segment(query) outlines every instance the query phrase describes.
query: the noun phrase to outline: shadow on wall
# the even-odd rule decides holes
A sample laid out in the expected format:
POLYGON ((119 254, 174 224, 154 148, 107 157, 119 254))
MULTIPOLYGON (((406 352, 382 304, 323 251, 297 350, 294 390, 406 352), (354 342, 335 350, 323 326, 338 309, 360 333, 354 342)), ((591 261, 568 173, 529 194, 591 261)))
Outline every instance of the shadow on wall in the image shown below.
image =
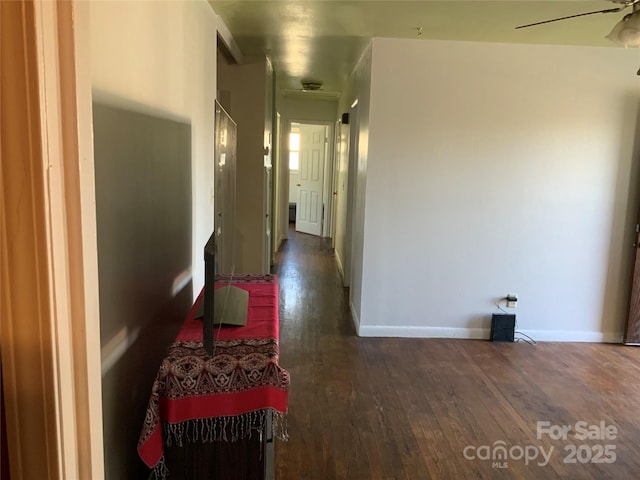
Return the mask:
POLYGON ((137 455, 136 448, 154 378, 166 350, 178 331, 192 301, 191 265, 192 199, 191 176, 191 128, 189 124, 157 114, 141 113, 134 107, 95 102, 93 106, 94 142, 101 337, 103 364, 102 388, 103 400, 104 453, 106 478, 121 480, 147 478, 149 472, 137 455))
POLYGON ((191 306, 191 282, 177 296, 158 308, 157 312, 140 331, 136 339, 113 366, 102 375, 104 411, 103 415, 104 433, 105 479, 125 479, 136 480, 148 478, 150 471, 137 454, 137 443, 145 418, 146 411, 152 388, 161 360, 166 354, 167 348, 176 336, 185 317, 185 306, 191 306))

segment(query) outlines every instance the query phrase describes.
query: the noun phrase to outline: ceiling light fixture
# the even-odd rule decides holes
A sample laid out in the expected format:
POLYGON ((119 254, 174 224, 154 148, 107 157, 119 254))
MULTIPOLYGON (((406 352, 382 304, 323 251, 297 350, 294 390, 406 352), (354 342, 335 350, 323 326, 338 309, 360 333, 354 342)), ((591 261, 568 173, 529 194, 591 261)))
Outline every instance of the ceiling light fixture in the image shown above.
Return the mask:
POLYGON ((617 44, 626 47, 640 47, 640 10, 637 9, 636 4, 634 4, 634 12, 626 15, 615 26, 607 38, 617 44))
POLYGON ((301 81, 302 89, 304 91, 315 91, 319 90, 322 86, 322 82, 310 81, 301 81))

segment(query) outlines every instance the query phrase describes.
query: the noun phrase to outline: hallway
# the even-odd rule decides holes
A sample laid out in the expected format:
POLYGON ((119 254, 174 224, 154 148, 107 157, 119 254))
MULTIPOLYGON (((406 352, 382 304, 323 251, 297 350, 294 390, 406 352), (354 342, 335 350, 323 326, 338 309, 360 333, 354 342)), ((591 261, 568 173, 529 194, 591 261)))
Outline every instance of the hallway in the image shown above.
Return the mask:
POLYGON ((289 231, 289 236, 278 255, 274 271, 280 278, 280 364, 291 373, 288 422, 289 442, 276 441, 276 480, 331 479, 367 480, 380 479, 408 480, 486 478, 531 478, 632 479, 640 469, 640 425, 637 415, 640 387, 624 381, 640 374, 640 349, 605 344, 543 343, 535 345, 448 339, 358 338, 350 317, 347 291, 342 286, 329 240, 289 231), (537 420, 563 425, 584 421, 594 425, 602 421, 617 427, 617 439, 607 441, 552 440, 547 436, 536 439, 537 420), (492 445, 501 440, 508 446, 532 445, 551 453, 549 464, 538 464, 544 460, 510 459, 499 467, 490 460, 468 459, 462 454, 466 446, 492 445), (565 463, 567 443, 587 443, 590 448, 607 443, 615 445, 615 463, 565 463))
POLYGON ((356 336, 348 305, 348 290, 342 286, 329 240, 296 232, 290 228, 288 241, 284 243, 277 257, 274 272, 280 277, 280 362, 290 373, 292 379, 289 408, 289 426, 290 439, 288 443, 276 442, 276 479, 294 479, 369 478, 366 456, 345 455, 347 449, 360 443, 353 435, 364 432, 352 429, 365 410, 369 399, 360 394, 369 391, 372 381, 367 370, 367 359, 360 339, 356 336))

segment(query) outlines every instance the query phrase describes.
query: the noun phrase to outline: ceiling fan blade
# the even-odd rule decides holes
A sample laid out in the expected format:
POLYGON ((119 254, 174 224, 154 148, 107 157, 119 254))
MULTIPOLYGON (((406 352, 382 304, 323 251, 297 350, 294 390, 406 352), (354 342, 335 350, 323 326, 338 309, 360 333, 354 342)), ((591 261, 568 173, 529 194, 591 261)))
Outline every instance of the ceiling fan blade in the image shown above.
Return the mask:
POLYGON ((514 29, 520 29, 559 21, 578 17, 596 14, 603 13, 610 13, 619 12, 627 8, 629 5, 623 5, 623 6, 616 8, 607 9, 596 11, 589 12, 567 16, 524 25, 518 26, 514 29))

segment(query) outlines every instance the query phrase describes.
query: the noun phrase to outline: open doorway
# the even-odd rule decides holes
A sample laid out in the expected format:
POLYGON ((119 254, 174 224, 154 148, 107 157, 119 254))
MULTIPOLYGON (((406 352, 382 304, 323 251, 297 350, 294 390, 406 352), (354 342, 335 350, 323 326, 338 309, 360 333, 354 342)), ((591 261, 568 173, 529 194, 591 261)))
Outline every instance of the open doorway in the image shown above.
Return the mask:
POLYGON ((329 167, 329 150, 328 146, 330 126, 326 124, 317 124, 298 122, 291 122, 289 133, 289 154, 288 158, 289 170, 289 222, 294 223, 296 231, 322 237, 326 210, 325 205, 330 197, 327 192, 330 176, 324 174, 329 167))

